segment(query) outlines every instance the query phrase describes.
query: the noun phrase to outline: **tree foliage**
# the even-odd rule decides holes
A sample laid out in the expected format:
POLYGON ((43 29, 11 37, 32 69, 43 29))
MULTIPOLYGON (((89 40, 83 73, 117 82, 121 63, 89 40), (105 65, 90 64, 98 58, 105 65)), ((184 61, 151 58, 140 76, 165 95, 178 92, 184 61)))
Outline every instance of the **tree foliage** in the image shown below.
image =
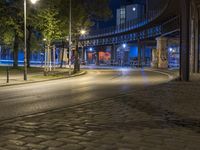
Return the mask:
POLYGON ((50 43, 54 40, 56 40, 60 38, 61 36, 60 24, 61 22, 58 17, 58 11, 55 9, 51 8, 47 8, 39 11, 36 17, 36 22, 35 27, 41 32, 43 36, 47 41, 49 43, 50 43))
MULTIPOLYGON (((69 32, 69 0, 41 0, 34 6, 27 0, 27 28, 28 34, 27 43, 28 55, 30 55, 30 49, 37 45, 37 39, 41 40, 36 33, 40 33, 47 41, 50 45, 54 40, 61 39, 65 39, 69 32)), ((13 45, 15 64, 17 67, 17 58, 18 49, 23 47, 24 31, 24 17, 23 0, 0 0, 0 38, 1 42, 8 44, 13 45)), ((105 20, 109 19, 112 15, 108 5, 109 0, 71 0, 72 4, 72 29, 73 37, 78 38, 80 34, 80 30, 83 29, 90 30, 88 29, 95 24, 94 20, 105 20)))

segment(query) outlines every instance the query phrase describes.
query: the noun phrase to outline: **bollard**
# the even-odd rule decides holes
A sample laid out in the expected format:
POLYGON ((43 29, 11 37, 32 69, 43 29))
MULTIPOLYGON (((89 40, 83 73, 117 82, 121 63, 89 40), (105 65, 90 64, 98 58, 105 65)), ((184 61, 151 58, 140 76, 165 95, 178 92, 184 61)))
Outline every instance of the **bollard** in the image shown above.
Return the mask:
POLYGON ((9 67, 7 67, 7 83, 9 83, 9 67))

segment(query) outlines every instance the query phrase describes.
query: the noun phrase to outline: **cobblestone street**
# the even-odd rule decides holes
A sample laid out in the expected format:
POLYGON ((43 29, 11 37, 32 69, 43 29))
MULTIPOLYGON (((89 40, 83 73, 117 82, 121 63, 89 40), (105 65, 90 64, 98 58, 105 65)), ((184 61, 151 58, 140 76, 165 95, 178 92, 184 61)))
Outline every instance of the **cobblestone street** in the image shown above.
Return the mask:
POLYGON ((200 150, 200 0, 48 0, 0 0, 0 150, 200 150))
POLYGON ((5 121, 1 122, 0 127, 0 150, 34 150, 32 149, 38 150, 42 149, 57 150, 200 150, 200 109, 199 94, 200 84, 196 82, 194 86, 193 82, 187 83, 172 82, 170 83, 134 92, 128 95, 124 95, 111 99, 107 99, 102 101, 91 103, 81 105, 48 112, 5 121), (194 93, 191 95, 191 90, 194 93))

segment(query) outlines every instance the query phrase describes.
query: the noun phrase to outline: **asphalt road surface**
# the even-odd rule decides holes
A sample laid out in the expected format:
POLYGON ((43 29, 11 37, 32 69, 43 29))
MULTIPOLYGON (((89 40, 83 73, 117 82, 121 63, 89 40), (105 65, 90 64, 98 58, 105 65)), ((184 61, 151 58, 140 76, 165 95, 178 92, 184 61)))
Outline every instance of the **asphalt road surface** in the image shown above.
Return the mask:
POLYGON ((50 81, 38 83, 29 84, 21 85, 6 87, 0 87, 0 120, 3 120, 20 116, 28 115, 36 113, 43 112, 54 109, 71 106, 88 102, 93 101, 100 100, 115 96, 129 92, 136 92, 141 88, 151 88, 151 86, 159 84, 164 83, 170 80, 167 75, 156 72, 147 71, 143 70, 138 70, 121 69, 117 70, 90 70, 87 74, 83 76, 66 79, 50 81))

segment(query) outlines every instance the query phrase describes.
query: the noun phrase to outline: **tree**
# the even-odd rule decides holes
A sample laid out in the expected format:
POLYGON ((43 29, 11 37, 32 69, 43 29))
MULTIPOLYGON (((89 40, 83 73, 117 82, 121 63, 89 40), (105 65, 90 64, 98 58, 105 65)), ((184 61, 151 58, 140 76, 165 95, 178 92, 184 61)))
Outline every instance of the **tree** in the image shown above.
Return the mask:
POLYGON ((50 61, 50 50, 52 45, 51 45, 53 41, 61 38, 61 31, 59 25, 61 21, 58 18, 58 11, 56 9, 50 8, 44 8, 46 9, 41 9, 38 13, 36 17, 36 22, 35 26, 37 27, 38 31, 40 31, 42 34, 46 42, 48 54, 48 61, 50 61))
POLYGON ((105 20, 109 19, 112 15, 110 10, 108 6, 108 0, 92 0, 94 1, 88 0, 83 0, 80 2, 79 0, 75 0, 72 4, 73 4, 73 9, 74 11, 72 12, 73 16, 72 25, 73 23, 73 31, 75 39, 75 58, 74 69, 74 73, 75 73, 80 70, 80 66, 78 58, 78 47, 80 35, 80 31, 83 29, 88 29, 92 26, 94 25, 93 19, 94 20, 105 20), (80 5, 74 6, 79 2, 80 5))
MULTIPOLYGON (((79 64, 78 66, 78 42, 80 35, 80 30, 84 29, 88 29, 92 26, 94 25, 93 19, 94 20, 105 20, 111 17, 112 15, 108 5, 109 0, 71 0, 72 4, 72 28, 73 40, 76 48, 74 52, 75 56, 74 72, 77 72, 79 64)), ((56 10, 56 15, 53 17, 55 22, 57 21, 60 23, 56 23, 56 28, 61 30, 59 37, 62 39, 66 39, 66 36, 68 36, 69 22, 69 0, 58 0, 54 1, 50 0, 51 1, 40 1, 40 6, 39 10, 56 10)), ((46 20, 45 16, 47 12, 44 12, 39 18, 46 20)), ((41 25, 44 26, 45 22, 41 22, 41 20, 35 22, 40 22, 41 25)), ((64 51, 64 43, 66 42, 62 42, 63 44, 63 53, 64 51)), ((51 32, 49 30, 45 33, 51 32)), ((58 33, 58 29, 57 31, 54 33, 58 33)), ((62 67, 62 63, 61 61, 61 65, 62 67)))
POLYGON ((13 1, 4 1, 2 0, 1 2, 0 13, 1 15, 0 16, 1 24, 0 24, 3 36, 4 41, 5 43, 9 43, 13 42, 13 59, 14 59, 13 63, 13 67, 18 67, 18 52, 20 45, 20 43, 23 38, 23 14, 21 10, 21 6, 23 6, 23 2, 19 0, 13 1))
MULTIPOLYGON (((0 28, 0 32, 2 36, 2 41, 7 44, 13 45, 13 56, 14 60, 13 65, 14 67, 18 67, 18 49, 21 48, 25 48, 23 47, 24 35, 24 16, 23 1, 21 0, 12 0, 8 1, 4 0, 0 0, 0 21, 1 19, 0 28)), ((31 2, 27 1, 28 2, 27 9, 28 14, 27 17, 27 29, 28 33, 27 40, 27 64, 29 68, 30 66, 30 56, 32 44, 32 40, 35 39, 33 32, 34 32, 34 24, 32 24, 36 21, 34 20, 35 12, 33 8, 33 5, 29 4, 31 2)))
MULTIPOLYGON (((28 63, 30 56, 31 42, 33 35, 33 31, 40 32, 47 41, 48 49, 50 49, 51 44, 53 40, 58 39, 65 39, 68 34, 69 23, 69 0, 60 0, 52 1, 54 0, 47 1, 41 0, 36 10, 32 9, 29 4, 28 11, 27 24, 28 22, 27 28, 28 32, 27 45, 27 52, 28 63)), ((77 56, 78 52, 78 42, 80 35, 80 29, 88 29, 94 24, 93 20, 103 20, 107 19, 111 16, 111 12, 108 6, 108 0, 72 0, 72 32, 74 37, 73 41, 76 45, 75 56, 77 56)), ((13 39, 14 59, 14 66, 17 67, 18 65, 18 50, 23 37, 24 22, 23 17, 23 0, 10 0, 8 1, 4 0, 0 0, 0 19, 3 24, 3 26, 0 22, 1 27, 0 30, 3 29, 6 37, 5 39, 9 39, 10 43, 13 39)), ((76 72, 77 68, 75 63, 74 71, 76 72)), ((75 62, 78 63, 78 57, 74 57, 76 58, 75 62)))
MULTIPOLYGON (((74 54, 75 55, 74 72, 80 71, 79 70, 80 66, 79 68, 78 51, 78 43, 80 36, 80 31, 83 29, 87 30, 88 29, 92 26, 94 25, 93 19, 94 20, 105 20, 109 19, 112 15, 108 5, 109 0, 71 0, 72 2, 72 27, 73 41, 75 45, 75 49, 74 54)), ((61 17, 67 19, 66 22, 66 28, 68 28, 69 14, 69 0, 57 0, 55 4, 54 3, 54 7, 59 8, 58 10, 61 17), (68 7, 68 11, 67 9, 68 7)))
POLYGON ((34 7, 36 6, 32 4, 28 4, 27 7, 27 66, 29 69, 30 65, 30 60, 31 52, 33 48, 39 48, 38 45, 37 43, 36 45, 36 42, 41 43, 41 39, 39 37, 37 33, 39 32, 36 30, 36 26, 35 22, 38 20, 36 20, 37 10, 38 12, 37 7, 34 7))

